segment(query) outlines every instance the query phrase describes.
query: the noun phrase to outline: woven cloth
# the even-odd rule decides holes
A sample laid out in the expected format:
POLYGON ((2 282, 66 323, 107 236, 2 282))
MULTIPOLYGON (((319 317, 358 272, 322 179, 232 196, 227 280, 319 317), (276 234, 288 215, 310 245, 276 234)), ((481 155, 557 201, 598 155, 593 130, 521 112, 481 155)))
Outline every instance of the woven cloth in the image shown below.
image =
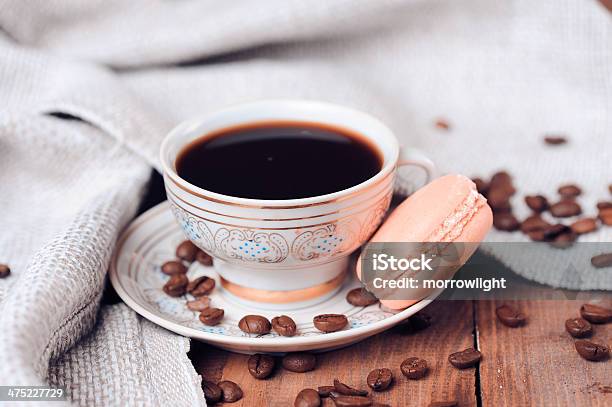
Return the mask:
MULTIPOLYGON (((0 281, 0 385, 51 383, 68 387, 71 402, 80 405, 205 405, 198 377, 187 357, 188 341, 140 319, 123 304, 99 308, 109 261, 118 234, 135 214, 152 167, 158 169, 157 152, 163 136, 177 122, 239 101, 277 97, 322 99, 368 111, 388 123, 406 148, 418 147, 431 156, 441 171, 486 176, 499 169, 512 171, 518 191, 514 204, 520 218, 528 213, 519 196, 538 192, 553 197, 559 183, 577 182, 585 189, 581 204, 593 215, 596 201, 611 198, 606 186, 612 182, 612 16, 599 2, 579 0, 452 1, 383 0, 269 1, 163 0, 0 0, 0 262, 11 264, 13 275, 0 281), (552 149, 542 144, 542 135, 546 133, 567 133, 570 143, 552 149), (440 117, 450 122, 450 131, 440 131, 431 124, 440 117), (47 113, 62 113, 82 120, 64 120, 47 113)), ((575 287, 575 280, 560 280, 558 275, 499 253, 492 253, 523 276, 555 286, 575 287)), ((611 274, 586 267, 577 270, 581 288, 612 289, 611 274)), ((525 240, 521 235, 494 231, 487 238, 492 241, 525 240)), ((590 241, 611 241, 610 227, 587 236, 590 241)))

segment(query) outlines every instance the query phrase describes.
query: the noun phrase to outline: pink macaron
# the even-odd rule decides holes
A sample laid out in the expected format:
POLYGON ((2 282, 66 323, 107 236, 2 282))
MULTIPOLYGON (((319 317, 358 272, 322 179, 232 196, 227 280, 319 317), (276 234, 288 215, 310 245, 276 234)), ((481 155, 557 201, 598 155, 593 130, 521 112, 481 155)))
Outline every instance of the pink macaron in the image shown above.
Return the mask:
MULTIPOLYGON (((486 201, 486 198, 479 194, 474 183, 468 178, 462 175, 452 174, 438 178, 419 190, 409 197, 396 208, 373 236, 370 242, 447 242, 478 243, 482 241, 492 225, 492 212, 486 201)), ((381 303, 385 306, 394 309, 403 309, 419 301, 417 300, 387 300, 381 299, 381 303)), ((476 249, 477 245, 470 245, 471 250, 463 256, 462 260, 466 262, 476 249)), ((361 278, 361 257, 357 264, 357 273, 361 278)))

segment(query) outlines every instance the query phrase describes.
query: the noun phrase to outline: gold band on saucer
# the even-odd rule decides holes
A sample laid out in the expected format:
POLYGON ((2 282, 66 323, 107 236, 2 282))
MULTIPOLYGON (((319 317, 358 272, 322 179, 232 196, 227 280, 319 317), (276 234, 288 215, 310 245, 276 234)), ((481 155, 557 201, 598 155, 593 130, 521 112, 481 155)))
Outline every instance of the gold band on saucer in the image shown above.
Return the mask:
POLYGON ((251 301, 278 304, 282 304, 306 301, 322 296, 336 289, 342 282, 345 276, 344 271, 333 279, 321 284, 303 289, 282 291, 276 290, 264 290, 245 287, 228 281, 220 276, 220 280, 222 287, 237 297, 251 301))

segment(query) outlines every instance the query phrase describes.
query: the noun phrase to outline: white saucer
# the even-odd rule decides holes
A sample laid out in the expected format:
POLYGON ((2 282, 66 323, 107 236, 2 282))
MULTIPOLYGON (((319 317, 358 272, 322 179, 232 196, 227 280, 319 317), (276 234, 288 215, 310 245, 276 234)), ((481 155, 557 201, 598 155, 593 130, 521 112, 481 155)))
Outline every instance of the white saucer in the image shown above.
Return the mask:
POLYGON ((168 205, 165 201, 141 215, 122 234, 111 263, 110 277, 113 287, 126 304, 142 316, 163 327, 179 334, 209 343, 224 349, 245 353, 265 352, 278 353, 309 350, 318 351, 328 350, 349 345, 390 328, 423 308, 432 301, 431 297, 395 314, 381 309, 379 304, 363 307, 356 307, 348 303, 345 298, 348 291, 360 285, 351 272, 340 289, 332 296, 317 304, 284 312, 279 310, 259 309, 240 301, 222 288, 213 267, 205 267, 196 262, 191 265, 188 274, 190 280, 203 274, 217 279, 217 285, 210 297, 212 306, 224 309, 225 315, 220 324, 212 327, 204 325, 199 321, 197 312, 191 311, 185 307, 186 297, 174 298, 167 296, 161 289, 168 277, 159 270, 162 263, 175 258, 175 248, 185 237, 173 217, 168 205), (293 337, 280 337, 273 332, 262 336, 249 335, 241 331, 236 324, 246 314, 258 314, 270 318, 283 314, 288 315, 294 319, 298 327, 298 333, 293 337), (311 318, 322 313, 337 313, 347 315, 350 324, 344 330, 325 334, 315 329, 311 318))

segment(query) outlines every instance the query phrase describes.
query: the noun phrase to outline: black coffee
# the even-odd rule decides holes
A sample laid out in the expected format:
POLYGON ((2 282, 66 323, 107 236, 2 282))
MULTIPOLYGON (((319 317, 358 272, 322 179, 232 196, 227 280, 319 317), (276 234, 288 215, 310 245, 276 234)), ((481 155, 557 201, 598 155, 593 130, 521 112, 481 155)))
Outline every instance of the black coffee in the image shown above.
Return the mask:
POLYGON ((338 128, 311 123, 291 122, 269 122, 230 128, 197 139, 179 153, 176 163, 177 174, 192 184, 207 190, 231 196, 258 199, 291 199, 317 196, 342 190, 356 185, 372 177, 381 169, 382 161, 377 149, 369 144, 363 137, 338 128))

